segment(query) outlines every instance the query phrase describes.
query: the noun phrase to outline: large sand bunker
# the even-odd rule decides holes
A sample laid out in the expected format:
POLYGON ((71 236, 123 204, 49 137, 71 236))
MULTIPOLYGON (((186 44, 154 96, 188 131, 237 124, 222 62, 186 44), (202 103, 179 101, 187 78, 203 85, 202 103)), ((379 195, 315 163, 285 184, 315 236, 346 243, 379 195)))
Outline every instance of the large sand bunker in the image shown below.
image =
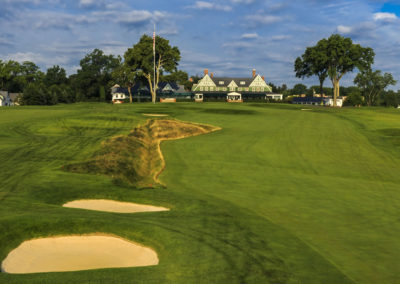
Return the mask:
POLYGON ((159 261, 156 252, 150 249, 116 237, 96 235, 89 235, 85 236, 69 236, 46 238, 31 240, 24 242, 10 253, 2 263, 2 271, 9 273, 27 273, 50 272, 73 271, 106 268, 129 267, 157 265, 159 261))
POLYGON ((128 202, 122 202, 110 200, 98 199, 93 200, 77 200, 69 202, 63 205, 63 207, 84 209, 100 211, 120 213, 130 213, 147 212, 168 211, 169 209, 164 207, 160 207, 148 205, 132 203, 128 202))

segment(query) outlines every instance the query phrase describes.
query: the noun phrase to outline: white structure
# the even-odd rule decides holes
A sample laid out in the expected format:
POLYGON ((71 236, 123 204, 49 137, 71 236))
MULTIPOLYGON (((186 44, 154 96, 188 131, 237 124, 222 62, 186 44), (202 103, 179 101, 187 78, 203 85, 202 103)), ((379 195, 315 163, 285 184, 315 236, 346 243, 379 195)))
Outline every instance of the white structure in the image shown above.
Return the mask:
POLYGON ((112 100, 113 103, 122 103, 123 101, 124 100, 128 98, 128 97, 123 91, 122 93, 122 88, 117 84, 111 88, 112 100))
POLYGON ((204 76, 198 83, 193 85, 192 90, 195 94, 195 100, 201 96, 207 98, 221 98, 226 97, 227 101, 241 101, 252 98, 260 98, 265 99, 267 94, 272 93, 272 88, 266 84, 264 76, 257 75, 254 68, 251 77, 236 78, 230 77, 217 77, 208 74, 208 69, 204 69, 204 76))
POLYGON ((0 106, 11 106, 12 104, 12 102, 8 92, 6 91, 0 91, 0 106))
POLYGON ((227 94, 227 102, 243 102, 241 94, 236 92, 232 92, 227 94))
POLYGON ((203 102, 203 94, 195 94, 195 102, 203 102))
MULTIPOLYGON (((334 106, 334 102, 333 98, 324 98, 324 104, 325 106, 329 106, 333 107, 334 106)), ((337 98, 336 101, 337 105, 335 106, 339 107, 342 107, 343 103, 343 99, 341 98, 337 98)))
POLYGON ((267 94, 265 98, 267 99, 269 98, 275 100, 283 100, 283 94, 267 94))

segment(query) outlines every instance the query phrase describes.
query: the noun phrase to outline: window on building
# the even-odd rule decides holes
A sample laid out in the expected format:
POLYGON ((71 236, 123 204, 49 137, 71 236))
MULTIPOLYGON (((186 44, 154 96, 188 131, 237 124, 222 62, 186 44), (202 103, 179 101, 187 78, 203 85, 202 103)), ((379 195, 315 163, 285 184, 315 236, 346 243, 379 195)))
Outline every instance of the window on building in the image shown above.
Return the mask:
POLYGON ((202 87, 200 87, 200 91, 204 91, 204 88, 202 87))
POLYGON ((224 85, 224 81, 219 81, 220 86, 221 85, 224 85))
POLYGON ((210 89, 207 87, 205 87, 204 90, 207 91, 210 89))
POLYGON ((240 81, 240 85, 245 85, 245 81, 240 81))

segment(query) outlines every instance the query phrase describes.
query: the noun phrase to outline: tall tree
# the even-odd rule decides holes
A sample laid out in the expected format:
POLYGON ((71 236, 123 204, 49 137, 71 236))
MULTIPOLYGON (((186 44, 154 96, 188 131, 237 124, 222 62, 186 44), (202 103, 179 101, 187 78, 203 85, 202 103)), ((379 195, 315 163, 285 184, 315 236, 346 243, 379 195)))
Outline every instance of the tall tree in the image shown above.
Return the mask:
POLYGON ((165 72, 169 72, 171 73, 175 71, 181 58, 179 49, 175 46, 171 48, 169 41, 159 36, 156 36, 155 43, 155 79, 153 74, 154 70, 153 62, 154 58, 153 53, 153 39, 149 36, 143 35, 137 44, 127 50, 124 55, 125 63, 133 70, 138 71, 138 75, 144 77, 148 82, 153 102, 156 102, 156 92, 160 77, 165 72))
POLYGON ((67 78, 65 69, 57 65, 54 65, 54 66, 48 69, 44 78, 44 83, 48 86, 66 84, 68 79, 67 78))
POLYGON ((112 73, 112 77, 115 83, 117 83, 128 88, 128 90, 130 98, 130 104, 131 102, 132 104, 133 100, 131 89, 135 82, 137 74, 133 69, 124 62, 124 63, 115 69, 112 73))
POLYGON ((390 85, 395 85, 397 82, 390 73, 385 73, 382 75, 380 70, 373 71, 369 68, 364 70, 363 70, 355 76, 354 83, 360 88, 363 95, 368 106, 376 105, 380 94, 390 85))
POLYGON ((320 40, 317 45, 319 46, 320 50, 324 50, 325 55, 327 58, 327 66, 328 74, 332 82, 334 90, 334 106, 338 105, 336 102, 340 92, 340 79, 346 74, 353 71, 356 68, 361 71, 370 68, 374 60, 374 53, 373 49, 363 47, 358 44, 354 44, 350 38, 346 38, 334 33, 327 39, 320 40))
POLYGON ((311 47, 307 47, 303 55, 295 60, 294 69, 296 73, 296 77, 300 78, 309 77, 315 75, 319 78, 319 93, 322 97, 323 93, 323 84, 325 80, 328 76, 328 59, 322 46, 317 44, 316 46, 311 47))
POLYGON ((297 95, 306 94, 307 92, 307 86, 303 84, 296 84, 293 88, 291 92, 292 95, 297 95))
POLYGON ((80 62, 81 69, 79 69, 77 75, 72 77, 73 84, 77 92, 79 92, 84 95, 86 99, 95 100, 100 100, 100 94, 101 86, 105 87, 112 79, 111 74, 114 69, 121 65, 121 58, 111 55, 107 55, 102 51, 98 49, 94 49, 91 53, 86 55, 80 62))

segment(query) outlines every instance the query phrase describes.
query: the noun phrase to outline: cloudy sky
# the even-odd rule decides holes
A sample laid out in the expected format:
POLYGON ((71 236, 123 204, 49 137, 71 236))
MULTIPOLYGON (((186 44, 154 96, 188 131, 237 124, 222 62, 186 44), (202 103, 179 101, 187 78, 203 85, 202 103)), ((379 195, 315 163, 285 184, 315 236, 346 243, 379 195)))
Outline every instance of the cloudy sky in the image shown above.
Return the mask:
MULTIPOLYGON (((39 65, 43 71, 54 65, 59 65, 65 68, 69 74, 75 73, 79 65, 79 60, 95 48, 101 48, 106 54, 123 55, 127 48, 135 44, 143 33, 152 35, 154 22, 157 26, 157 33, 166 38, 180 49, 182 57, 179 67, 191 75, 202 74, 205 67, 218 76, 250 76, 253 67, 270 82, 292 86, 297 83, 318 84, 316 78, 304 80, 294 78, 293 63, 296 57, 301 55, 307 46, 315 45, 319 39, 328 37, 333 33, 338 33, 352 38, 354 42, 374 48, 376 54, 374 68, 394 74, 395 79, 400 80, 400 0, 393 1, 373 0, 299 0, 293 1, 253 0, 206 0, 202 1, 184 0, 136 0, 131 1, 89 0, 0 0, 0 59, 5 60, 11 59, 19 61, 30 60, 39 65)), ((351 85, 354 74, 342 78, 343 85, 351 85)), ((396 89, 400 88, 398 83, 396 89)))

